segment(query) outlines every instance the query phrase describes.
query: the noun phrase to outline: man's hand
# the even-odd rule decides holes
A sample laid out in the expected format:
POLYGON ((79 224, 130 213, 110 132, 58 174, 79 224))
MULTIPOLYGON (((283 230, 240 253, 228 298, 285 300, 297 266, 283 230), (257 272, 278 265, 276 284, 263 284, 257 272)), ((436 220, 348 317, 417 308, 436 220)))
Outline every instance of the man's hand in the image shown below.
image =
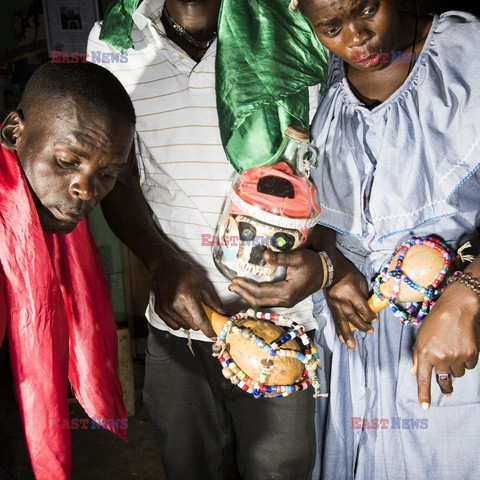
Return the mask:
POLYGON ((349 323, 365 333, 373 333, 373 328, 370 323, 376 320, 376 315, 369 308, 367 301, 369 295, 367 282, 364 276, 358 271, 354 265, 350 262, 338 251, 335 256, 334 271, 334 280, 331 286, 325 290, 325 296, 335 322, 336 332, 341 342, 346 344, 348 348, 353 349, 356 345, 349 323))
POLYGON ((480 345, 479 327, 480 305, 480 297, 468 287, 459 283, 455 283, 449 286, 440 297, 438 301, 423 321, 419 329, 413 352, 413 361, 411 373, 417 376, 418 399, 421 406, 425 411, 430 407, 431 399, 431 384, 432 372, 434 368, 437 375, 437 382, 443 394, 451 394, 453 390, 451 374, 455 377, 460 377, 464 375, 466 369, 473 369, 477 364, 480 345))
POLYGON ((323 272, 322 263, 317 253, 308 249, 301 249, 286 253, 279 253, 267 250, 264 254, 264 258, 269 264, 286 267, 286 276, 284 280, 272 283, 260 283, 241 277, 234 277, 229 289, 239 295, 250 305, 255 308, 278 307, 292 307, 319 289, 323 281, 323 272))
POLYGON ((187 262, 157 227, 153 220, 149 206, 134 184, 131 173, 134 165, 133 148, 127 164, 120 174, 113 190, 102 202, 103 213, 111 229, 138 257, 144 264, 153 278, 153 287, 156 301, 155 308, 158 315, 173 329, 181 328, 199 330, 209 337, 216 336, 201 305, 201 301, 219 313, 224 313, 221 303, 211 283, 200 270, 187 262))
POLYGON ((200 270, 184 260, 177 257, 171 259, 167 262, 163 261, 161 265, 153 272, 153 287, 155 295, 155 311, 172 329, 187 329, 200 330, 209 338, 216 336, 203 308, 201 302, 220 313, 224 313, 221 302, 211 283, 200 270))

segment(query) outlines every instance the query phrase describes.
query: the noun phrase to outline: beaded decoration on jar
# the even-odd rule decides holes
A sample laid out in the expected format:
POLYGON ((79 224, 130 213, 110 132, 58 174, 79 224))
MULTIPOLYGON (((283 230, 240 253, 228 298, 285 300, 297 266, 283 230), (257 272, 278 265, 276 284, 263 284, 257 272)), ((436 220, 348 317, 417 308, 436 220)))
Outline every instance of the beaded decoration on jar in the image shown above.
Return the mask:
POLYGON ((312 384, 315 397, 328 395, 320 393, 320 384, 316 371, 319 364, 319 355, 312 341, 306 333, 303 327, 284 315, 260 312, 250 309, 228 318, 212 347, 213 356, 217 357, 222 366, 222 374, 235 385, 256 398, 284 397, 294 392, 305 390, 312 384))
POLYGON ((393 313, 405 325, 409 327, 419 325, 434 305, 436 300, 445 288, 443 284, 446 276, 456 258, 452 249, 442 241, 433 237, 413 237, 398 245, 380 274, 376 277, 373 287, 374 294, 368 303, 373 310, 377 312, 388 305, 393 313), (395 303, 405 303, 412 302, 407 308, 401 308, 395 303))

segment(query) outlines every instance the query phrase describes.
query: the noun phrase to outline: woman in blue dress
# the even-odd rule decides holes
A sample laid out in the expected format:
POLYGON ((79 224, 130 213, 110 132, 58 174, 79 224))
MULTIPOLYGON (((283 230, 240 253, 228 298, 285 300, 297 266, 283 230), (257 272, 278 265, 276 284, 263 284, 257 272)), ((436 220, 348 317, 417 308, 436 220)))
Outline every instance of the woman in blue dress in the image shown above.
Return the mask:
POLYGON ((318 339, 325 352, 323 391, 330 380, 328 405, 323 397, 318 399, 318 476, 326 480, 424 480, 467 480, 480 478, 480 370, 478 366, 480 302, 480 260, 479 256, 464 270, 472 276, 450 284, 420 326, 407 327, 387 308, 374 315, 367 305, 372 281, 388 260, 397 245, 413 236, 436 236, 455 249, 468 243, 477 244, 480 219, 480 22, 474 15, 453 11, 435 16, 417 16, 397 11, 395 0, 292 0, 291 5, 308 18, 317 36, 329 52, 328 90, 321 99, 312 127, 312 139, 320 152, 319 166, 311 175, 319 191, 322 210, 319 224, 309 239, 310 248, 284 253, 265 252, 266 261, 287 267, 287 278, 281 282, 260 284, 236 277, 230 288, 255 307, 291 306, 325 284, 326 271, 317 252, 326 251, 334 269, 332 284, 315 295, 320 331, 318 339), (353 334, 349 322, 358 328, 353 334))
POLYGON ((329 254, 335 270, 333 284, 317 297, 323 342, 332 353, 330 399, 322 464, 322 478, 329 480, 471 479, 480 477, 480 371, 478 366, 480 299, 480 262, 477 257, 466 269, 475 280, 451 283, 419 327, 406 327, 388 308, 375 315, 366 304, 372 279, 380 272, 398 243, 414 236, 435 235, 455 249, 469 241, 475 243, 480 222, 480 89, 480 23, 474 15, 451 11, 435 17, 418 17, 397 11, 394 0, 301 0, 292 2, 307 18, 330 55, 328 91, 321 100, 312 128, 312 136, 322 158, 313 176, 321 197, 322 248, 329 254), (349 322, 359 329, 353 334, 349 322))

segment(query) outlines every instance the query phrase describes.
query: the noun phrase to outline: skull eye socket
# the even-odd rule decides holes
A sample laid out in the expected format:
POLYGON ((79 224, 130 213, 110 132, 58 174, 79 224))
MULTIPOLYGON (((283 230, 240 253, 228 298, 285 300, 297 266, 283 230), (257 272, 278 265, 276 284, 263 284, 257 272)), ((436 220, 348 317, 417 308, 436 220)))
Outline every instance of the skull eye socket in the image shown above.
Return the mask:
POLYGON ((239 232, 240 240, 245 241, 249 241, 253 240, 256 236, 256 229, 254 226, 247 222, 239 222, 239 232))
POLYGON ((283 232, 276 232, 272 237, 271 242, 272 246, 276 248, 281 251, 289 251, 294 247, 295 243, 295 238, 293 235, 283 232))

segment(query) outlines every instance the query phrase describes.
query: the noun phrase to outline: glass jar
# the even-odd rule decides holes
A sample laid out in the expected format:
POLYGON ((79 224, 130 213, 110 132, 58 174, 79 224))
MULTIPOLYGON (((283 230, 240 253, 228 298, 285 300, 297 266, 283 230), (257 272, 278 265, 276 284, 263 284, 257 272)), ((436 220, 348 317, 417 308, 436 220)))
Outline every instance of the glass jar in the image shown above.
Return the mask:
POLYGON ((317 222, 320 211, 316 189, 309 179, 310 166, 316 162, 317 156, 316 150, 309 142, 309 131, 300 127, 288 126, 281 144, 269 165, 257 167, 247 170, 234 178, 217 231, 213 247, 213 255, 216 266, 229 280, 238 275, 258 281, 278 281, 285 278, 285 269, 267 263, 262 256, 267 249, 277 252, 288 252, 296 249, 305 244, 310 230, 317 222))

